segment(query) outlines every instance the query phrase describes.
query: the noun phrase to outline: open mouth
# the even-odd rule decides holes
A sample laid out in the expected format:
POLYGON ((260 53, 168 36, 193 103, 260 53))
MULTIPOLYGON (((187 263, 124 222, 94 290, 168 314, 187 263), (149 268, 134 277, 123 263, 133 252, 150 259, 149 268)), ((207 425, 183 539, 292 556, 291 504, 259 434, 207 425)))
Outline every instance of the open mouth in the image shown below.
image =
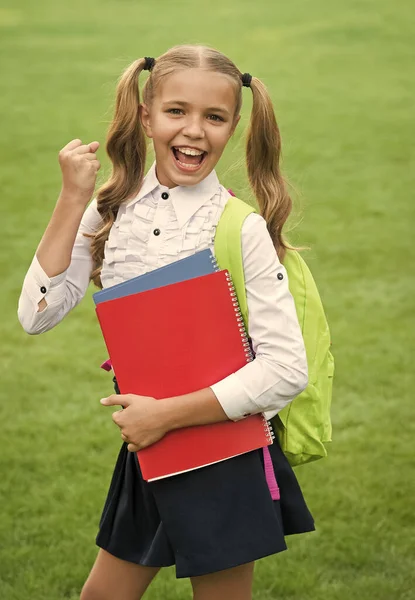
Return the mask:
POLYGON ((183 151, 176 147, 172 147, 172 152, 175 159, 176 165, 182 170, 190 171, 194 171, 199 169, 203 163, 208 153, 204 151, 189 150, 183 151))

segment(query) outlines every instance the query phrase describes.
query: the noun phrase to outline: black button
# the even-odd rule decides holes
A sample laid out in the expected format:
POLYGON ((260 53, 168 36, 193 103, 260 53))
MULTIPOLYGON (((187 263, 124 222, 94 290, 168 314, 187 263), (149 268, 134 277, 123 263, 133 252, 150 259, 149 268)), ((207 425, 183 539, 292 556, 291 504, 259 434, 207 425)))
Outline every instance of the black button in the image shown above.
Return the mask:
POLYGON ((282 273, 278 273, 277 276, 278 279, 281 280, 283 279, 283 275, 282 273))
POLYGON ((167 200, 169 198, 169 194, 167 192, 163 192, 161 195, 161 196, 163 200, 167 200))
POLYGON ((156 228, 153 232, 154 235, 156 236, 160 235, 161 232, 160 229, 156 228))
POLYGON ((46 287, 42 286, 40 289, 40 290, 44 295, 47 291, 46 287))

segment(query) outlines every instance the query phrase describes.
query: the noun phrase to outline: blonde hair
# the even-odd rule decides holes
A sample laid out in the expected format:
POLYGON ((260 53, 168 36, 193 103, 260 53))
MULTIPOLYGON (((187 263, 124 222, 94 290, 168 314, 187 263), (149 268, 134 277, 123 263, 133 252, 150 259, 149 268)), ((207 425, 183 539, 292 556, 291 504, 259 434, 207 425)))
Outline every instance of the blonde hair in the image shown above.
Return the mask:
MULTIPOLYGON (((115 113, 108 132, 106 149, 112 164, 112 175, 97 192, 97 207, 102 219, 102 225, 96 234, 84 234, 92 237, 91 252, 94 266, 91 278, 98 287, 102 288, 101 273, 105 243, 115 219, 120 205, 137 194, 142 185, 146 158, 146 142, 139 112, 140 102, 138 82, 140 74, 146 63, 143 57, 131 64, 122 74, 117 87, 115 113)), ((284 239, 282 229, 291 211, 292 203, 280 170, 281 139, 271 99, 264 84, 257 77, 252 77, 250 85, 254 97, 246 143, 246 162, 249 181, 261 214, 267 222, 267 227, 280 259, 283 260, 286 249, 290 247, 284 239)), ((227 75, 234 85, 236 97, 235 117, 239 114, 242 103, 242 74, 231 60, 213 48, 195 45, 181 45, 172 48, 157 59, 143 88, 143 102, 149 107, 163 78, 179 69, 201 68, 227 75)))

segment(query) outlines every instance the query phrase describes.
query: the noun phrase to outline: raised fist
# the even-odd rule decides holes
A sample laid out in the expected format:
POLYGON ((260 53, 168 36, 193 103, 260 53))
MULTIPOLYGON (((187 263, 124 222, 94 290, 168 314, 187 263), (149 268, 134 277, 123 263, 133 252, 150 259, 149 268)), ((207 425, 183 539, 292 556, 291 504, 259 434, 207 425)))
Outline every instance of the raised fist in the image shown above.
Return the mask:
POLYGON ((59 162, 62 173, 62 189, 75 200, 80 202, 86 206, 91 198, 94 191, 97 175, 97 173, 101 166, 96 154, 99 147, 99 142, 95 141, 84 145, 80 139, 75 139, 68 143, 59 153, 59 162))

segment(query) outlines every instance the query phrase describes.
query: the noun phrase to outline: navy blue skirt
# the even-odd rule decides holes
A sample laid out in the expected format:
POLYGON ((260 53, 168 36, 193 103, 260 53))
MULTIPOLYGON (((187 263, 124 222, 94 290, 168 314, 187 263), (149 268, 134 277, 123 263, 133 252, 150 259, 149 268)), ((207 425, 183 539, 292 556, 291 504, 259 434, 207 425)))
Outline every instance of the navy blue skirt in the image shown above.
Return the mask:
POLYGON ((143 480, 136 454, 128 452, 126 442, 121 447, 100 522, 97 545, 118 558, 144 566, 159 567, 176 565, 176 578, 199 576, 230 568, 259 559, 286 549, 285 536, 314 530, 314 521, 307 507, 295 475, 276 439, 269 448, 275 474, 280 490, 280 500, 272 500, 265 475, 262 449, 254 451, 207 467, 149 483, 143 480))

